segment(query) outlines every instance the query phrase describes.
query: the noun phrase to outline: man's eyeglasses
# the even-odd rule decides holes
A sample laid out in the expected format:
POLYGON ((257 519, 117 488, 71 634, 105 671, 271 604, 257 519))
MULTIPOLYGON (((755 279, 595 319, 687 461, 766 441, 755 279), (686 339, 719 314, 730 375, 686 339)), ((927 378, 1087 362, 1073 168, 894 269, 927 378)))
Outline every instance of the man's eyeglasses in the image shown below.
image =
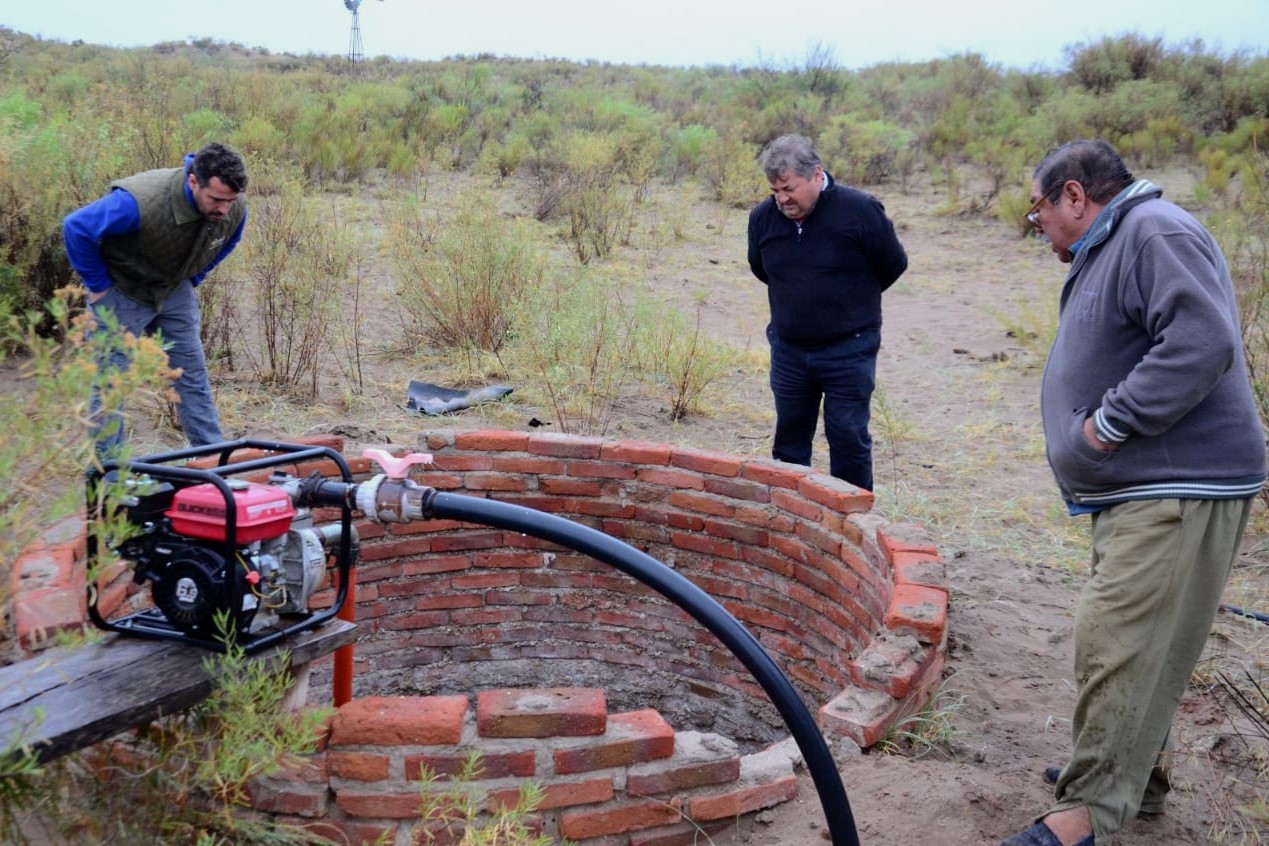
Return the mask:
POLYGON ((1041 194, 1039 198, 1035 201, 1024 216, 1026 223, 1036 229, 1040 229, 1039 218, 1039 209, 1042 204, 1053 195, 1057 194, 1063 186, 1061 185, 1041 194))

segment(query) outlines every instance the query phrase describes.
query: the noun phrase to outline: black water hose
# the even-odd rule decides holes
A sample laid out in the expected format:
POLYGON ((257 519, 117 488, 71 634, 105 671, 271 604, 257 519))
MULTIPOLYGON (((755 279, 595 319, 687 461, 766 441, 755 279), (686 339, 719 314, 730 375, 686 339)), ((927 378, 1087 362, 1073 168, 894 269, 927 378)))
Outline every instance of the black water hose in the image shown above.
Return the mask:
POLYGON ((847 795, 827 745, 814 720, 793 687, 755 638, 712 597, 681 575, 650 556, 606 534, 558 516, 499 501, 431 490, 423 500, 424 518, 448 518, 516 531, 547 540, 589 555, 626 573, 669 599, 709 630, 738 658, 761 685, 790 730, 811 774, 826 818, 833 846, 859 846, 858 836, 847 795))
POLYGON ((1269 614, 1246 610, 1236 606, 1221 604, 1218 609, 1228 613, 1251 619, 1258 622, 1269 624, 1269 614))

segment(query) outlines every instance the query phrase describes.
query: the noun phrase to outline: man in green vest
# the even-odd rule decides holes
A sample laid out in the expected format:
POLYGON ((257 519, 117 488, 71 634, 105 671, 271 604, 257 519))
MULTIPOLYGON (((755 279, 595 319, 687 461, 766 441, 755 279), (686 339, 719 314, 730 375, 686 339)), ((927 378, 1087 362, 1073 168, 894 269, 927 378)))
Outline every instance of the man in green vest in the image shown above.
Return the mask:
MULTIPOLYGON (((109 311, 120 331, 138 336, 161 334, 170 367, 181 372, 174 382, 181 428, 192 447, 223 441, 200 337, 200 307, 195 289, 215 266, 230 254, 241 239, 248 213, 243 195, 248 179, 242 157, 224 145, 211 142, 196 153, 186 154, 182 167, 147 171, 111 183, 111 192, 65 217, 63 231, 68 258, 88 288, 88 304, 100 327, 111 323, 103 319, 109 311)), ((124 422, 119 414, 95 421, 98 451, 107 456, 124 441, 124 422)), ((118 348, 99 368, 122 370, 128 366, 127 355, 118 348)), ((99 404, 94 396, 93 414, 99 417, 99 404)))

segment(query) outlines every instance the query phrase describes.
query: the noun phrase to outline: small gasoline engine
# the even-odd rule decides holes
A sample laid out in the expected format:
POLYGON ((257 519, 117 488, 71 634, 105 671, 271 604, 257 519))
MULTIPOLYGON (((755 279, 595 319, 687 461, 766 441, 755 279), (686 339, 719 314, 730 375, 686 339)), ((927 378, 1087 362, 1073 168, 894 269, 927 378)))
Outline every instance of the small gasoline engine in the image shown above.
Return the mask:
MULTIPOLYGON (((354 485, 348 465, 340 454, 328 448, 243 440, 142 457, 123 464, 107 462, 89 478, 89 514, 96 519, 100 505, 94 498, 95 482, 127 470, 121 513, 134 530, 126 539, 110 545, 112 551, 132 564, 135 584, 149 584, 154 607, 107 621, 97 607, 98 589, 89 585, 89 615, 100 628, 144 637, 179 640, 219 649, 229 636, 250 652, 335 617, 344 603, 357 553, 357 537, 351 522, 353 505, 365 509, 370 519, 390 518, 395 508, 376 503, 376 495, 399 496, 403 489, 422 490, 404 477, 408 464, 428 462, 431 456, 411 456, 406 464, 374 449, 366 453, 385 464, 401 464, 388 487, 382 474, 361 485, 354 485), (265 483, 238 478, 284 464, 293 466, 316 459, 332 461, 340 470, 342 482, 314 475, 303 480, 275 470, 265 483), (328 608, 313 613, 309 602, 324 583, 333 554, 333 598, 328 608), (311 509, 322 506, 339 508, 340 521, 317 526, 311 509), (221 465, 201 470, 185 465, 188 459, 217 454, 221 465), (228 463, 233 453, 246 448, 263 454, 263 458, 228 463)), ((98 561, 96 533, 89 531, 89 561, 98 561)))

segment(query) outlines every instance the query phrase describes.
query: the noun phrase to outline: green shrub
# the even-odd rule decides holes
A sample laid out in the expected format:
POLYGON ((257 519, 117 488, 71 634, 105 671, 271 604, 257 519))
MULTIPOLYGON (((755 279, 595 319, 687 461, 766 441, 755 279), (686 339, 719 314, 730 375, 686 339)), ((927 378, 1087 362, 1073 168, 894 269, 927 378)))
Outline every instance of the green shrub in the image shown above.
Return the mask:
POLYGON ((638 327, 636 338, 638 360, 645 377, 649 378, 666 399, 671 420, 680 420, 698 409, 698 402, 708 387, 725 373, 736 354, 728 348, 702 334, 699 309, 692 323, 680 312, 663 304, 646 304, 638 309, 635 322, 638 327))
POLYGON ((497 354, 507 342, 514 328, 514 318, 521 301, 538 290, 546 265, 533 244, 531 233, 523 223, 504 219, 489 201, 467 203, 456 217, 435 228, 422 217, 422 208, 413 204, 402 205, 391 224, 386 249, 399 274, 397 288, 405 321, 403 346, 410 350, 425 345, 452 351, 484 351, 497 354))
POLYGON ((900 157, 909 150, 914 141, 913 133, 881 120, 862 120, 852 115, 833 116, 819 140, 818 149, 829 170, 841 181, 857 185, 878 185, 888 182, 899 174, 900 157))
POLYGON ((324 218, 305 196, 296 174, 266 172, 262 181, 275 181, 277 191, 253 197, 250 208, 250 222, 238 250, 204 283, 209 289, 228 284, 226 295, 233 298, 235 306, 223 314, 235 323, 218 331, 213 310, 205 333, 222 337, 240 354, 233 360, 246 362, 253 377, 264 384, 294 392, 297 397, 313 399, 319 394, 319 376, 328 351, 329 327, 343 304, 349 266, 349 233, 338 222, 324 218))
POLYGON ((529 381, 535 388, 524 393, 531 398, 539 390, 561 433, 602 435, 607 431, 624 387, 631 381, 636 339, 632 317, 613 284, 589 268, 583 267, 552 275, 532 298, 526 298, 521 305, 514 356, 529 372, 529 381))

